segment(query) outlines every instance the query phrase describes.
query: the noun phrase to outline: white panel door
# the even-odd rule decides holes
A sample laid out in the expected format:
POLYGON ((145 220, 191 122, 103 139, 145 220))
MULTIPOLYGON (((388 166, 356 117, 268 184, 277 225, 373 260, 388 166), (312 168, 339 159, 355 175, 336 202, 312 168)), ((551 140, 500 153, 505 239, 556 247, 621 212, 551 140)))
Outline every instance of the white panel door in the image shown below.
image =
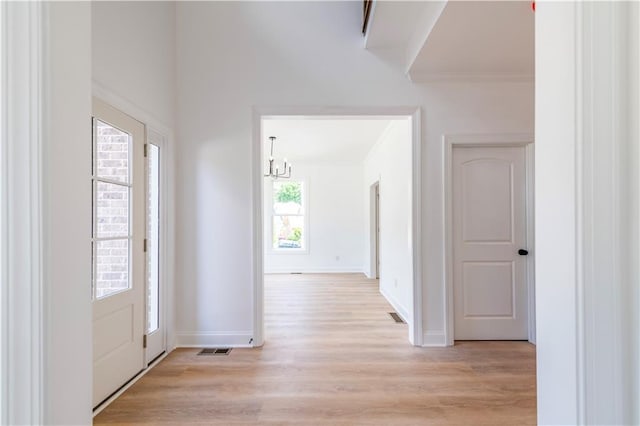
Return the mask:
POLYGON ((145 367, 143 336, 145 332, 145 262, 144 249, 145 227, 145 173, 144 155, 145 129, 143 124, 98 100, 93 101, 93 265, 92 293, 93 303, 93 351, 94 373, 93 404, 97 406, 145 367))
POLYGON ((453 151, 453 256, 454 322, 455 326, 454 335, 455 340, 526 340, 528 336, 527 289, 526 282, 526 256, 518 250, 526 250, 526 190, 525 147, 455 147, 453 151))

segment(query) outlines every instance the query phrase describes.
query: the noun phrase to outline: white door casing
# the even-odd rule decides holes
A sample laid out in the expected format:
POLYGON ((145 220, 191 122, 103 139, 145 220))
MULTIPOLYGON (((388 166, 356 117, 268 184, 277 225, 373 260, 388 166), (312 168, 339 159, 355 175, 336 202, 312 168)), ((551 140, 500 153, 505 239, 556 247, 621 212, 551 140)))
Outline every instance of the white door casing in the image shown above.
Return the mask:
MULTIPOLYGON (((173 203, 173 175, 172 148, 173 130, 157 120, 143 109, 114 93, 94 80, 93 85, 93 96, 139 121, 145 125, 148 152, 152 152, 152 145, 156 146, 159 152, 159 174, 158 178, 159 192, 158 218, 159 246, 157 252, 159 259, 159 263, 157 272, 159 281, 158 302, 158 329, 149 331, 147 335, 146 360, 148 365, 170 347, 174 347, 173 340, 173 305, 168 302, 173 294, 173 264, 165 259, 173 259, 172 252, 174 236, 170 207, 173 203)), ((153 241, 150 241, 150 249, 147 256, 154 250, 153 241)), ((151 159, 148 155, 146 161, 148 168, 151 159)), ((147 271, 148 279, 152 271, 147 271)), ((144 323, 149 325, 149 317, 144 323)), ((148 296, 146 301, 152 301, 148 296)))
POLYGON ((381 267, 380 257, 380 199, 379 182, 376 182, 375 187, 375 197, 374 201, 375 205, 375 254, 375 278, 380 280, 380 265, 381 267))
POLYGON ((380 264, 379 251, 379 202, 378 198, 379 194, 379 181, 372 182, 368 189, 368 208, 367 212, 369 216, 368 227, 369 247, 367 263, 365 266, 365 274, 368 278, 375 279, 379 279, 380 264))
POLYGON ((412 313, 409 324, 409 342, 419 347, 423 345, 422 294, 422 214, 421 187, 422 183, 421 140, 421 110, 417 107, 312 107, 307 106, 289 107, 272 106, 268 107, 253 106, 252 178, 253 189, 252 204, 252 269, 253 291, 253 336, 248 343, 253 346, 262 346, 264 342, 264 329, 263 234, 263 177, 261 172, 262 160, 263 137, 262 132, 262 120, 282 116, 288 117, 331 116, 367 116, 388 117, 392 116, 411 117, 412 165, 411 241, 413 272, 412 313))
MULTIPOLYGON (((129 205, 128 258, 128 289, 115 292, 102 298, 95 298, 96 293, 94 288, 93 313, 94 378, 93 401, 94 407, 98 405, 143 369, 145 365, 143 338, 145 331, 145 260, 144 249, 145 227, 145 173, 144 156, 145 128, 143 124, 99 100, 95 98, 93 104, 94 126, 94 140, 96 119, 108 124, 130 135, 130 174, 129 205)), ((94 181, 94 228, 96 221, 96 185, 94 181)), ((96 259, 96 246, 99 242, 94 229, 94 259, 96 259)), ((93 272, 95 278, 98 265, 94 260, 93 272)))
POLYGON ((525 147, 461 147, 453 147, 452 160, 452 203, 453 265, 452 272, 454 312, 454 339, 459 340, 526 340, 528 336, 527 258, 517 253, 519 249, 527 249, 527 200, 525 147))

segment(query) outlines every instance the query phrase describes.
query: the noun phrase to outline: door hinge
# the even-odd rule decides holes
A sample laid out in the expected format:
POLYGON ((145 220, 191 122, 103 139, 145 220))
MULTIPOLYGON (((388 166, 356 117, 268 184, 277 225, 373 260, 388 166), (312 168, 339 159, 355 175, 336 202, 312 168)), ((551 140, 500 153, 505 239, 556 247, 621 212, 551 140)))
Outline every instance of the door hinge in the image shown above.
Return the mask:
POLYGON ((143 335, 143 348, 147 349, 147 335, 145 335, 147 334, 143 335))
POLYGON ((144 144, 144 157, 147 157, 148 155, 148 144, 144 144))
POLYGON ((147 241, 149 240, 145 239, 144 238, 143 248, 145 253, 147 252, 148 243, 147 241))

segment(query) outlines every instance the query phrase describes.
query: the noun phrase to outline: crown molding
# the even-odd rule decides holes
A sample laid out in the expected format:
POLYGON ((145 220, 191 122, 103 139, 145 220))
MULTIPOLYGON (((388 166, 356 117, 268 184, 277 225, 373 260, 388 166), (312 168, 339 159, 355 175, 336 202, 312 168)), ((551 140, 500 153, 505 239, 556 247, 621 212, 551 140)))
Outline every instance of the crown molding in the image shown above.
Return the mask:
POLYGON ((483 83, 512 83, 517 82, 527 83, 534 82, 535 77, 533 73, 512 73, 490 72, 469 73, 455 72, 446 72, 438 73, 417 71, 408 73, 409 80, 418 84, 441 83, 460 83, 464 82, 483 83))

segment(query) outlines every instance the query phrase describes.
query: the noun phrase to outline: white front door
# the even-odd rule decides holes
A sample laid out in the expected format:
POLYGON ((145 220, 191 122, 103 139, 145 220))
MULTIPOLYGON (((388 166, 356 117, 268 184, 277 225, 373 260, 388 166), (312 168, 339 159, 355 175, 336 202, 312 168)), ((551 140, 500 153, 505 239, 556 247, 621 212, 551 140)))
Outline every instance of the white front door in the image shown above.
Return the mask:
POLYGON ((93 101, 93 265, 92 291, 93 305, 93 351, 94 373, 93 406, 97 406, 145 367, 143 336, 145 332, 145 262, 144 249, 145 227, 145 173, 144 154, 145 132, 144 125, 125 114, 98 100, 93 101))
POLYGON ((453 246, 454 329, 454 339, 459 340, 526 340, 528 336, 527 289, 526 282, 526 255, 518 250, 526 250, 526 190, 525 147, 455 147, 453 151, 453 246))

